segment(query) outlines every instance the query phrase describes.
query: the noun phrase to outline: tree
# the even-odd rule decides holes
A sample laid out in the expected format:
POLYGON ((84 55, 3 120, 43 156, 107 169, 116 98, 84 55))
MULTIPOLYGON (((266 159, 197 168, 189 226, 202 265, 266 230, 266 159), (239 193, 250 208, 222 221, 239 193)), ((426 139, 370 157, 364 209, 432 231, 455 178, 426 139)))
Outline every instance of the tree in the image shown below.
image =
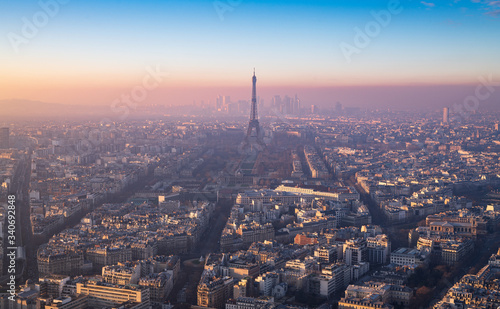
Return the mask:
POLYGON ((411 307, 414 308, 427 308, 429 303, 432 299, 432 295, 433 291, 432 289, 426 286, 421 286, 423 287, 418 288, 415 294, 415 297, 411 307))

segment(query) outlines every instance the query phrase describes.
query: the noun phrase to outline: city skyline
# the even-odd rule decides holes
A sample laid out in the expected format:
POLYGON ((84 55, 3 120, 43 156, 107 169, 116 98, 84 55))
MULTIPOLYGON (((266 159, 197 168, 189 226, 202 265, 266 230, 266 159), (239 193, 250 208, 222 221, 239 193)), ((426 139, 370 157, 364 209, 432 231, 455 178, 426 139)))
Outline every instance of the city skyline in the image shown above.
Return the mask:
POLYGON ((500 308, 500 70, 499 53, 500 0, 362 0, 358 1, 322 0, 100 1, 50 0, 22 1, 0 0, 0 259, 0 308, 19 309, 202 309, 443 309, 500 308))

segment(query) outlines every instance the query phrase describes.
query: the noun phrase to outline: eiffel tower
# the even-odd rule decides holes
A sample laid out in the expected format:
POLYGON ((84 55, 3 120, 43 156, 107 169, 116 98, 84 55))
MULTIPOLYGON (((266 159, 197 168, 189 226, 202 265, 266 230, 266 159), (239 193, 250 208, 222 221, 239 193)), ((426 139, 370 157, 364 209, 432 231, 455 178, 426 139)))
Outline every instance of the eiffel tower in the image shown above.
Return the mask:
POLYGON ((265 146, 260 126, 258 119, 257 105, 256 86, 257 80, 254 68, 254 74, 252 80, 253 84, 252 95, 252 103, 251 107, 250 118, 247 133, 243 142, 240 147, 243 152, 247 153, 251 153, 263 150, 265 146))

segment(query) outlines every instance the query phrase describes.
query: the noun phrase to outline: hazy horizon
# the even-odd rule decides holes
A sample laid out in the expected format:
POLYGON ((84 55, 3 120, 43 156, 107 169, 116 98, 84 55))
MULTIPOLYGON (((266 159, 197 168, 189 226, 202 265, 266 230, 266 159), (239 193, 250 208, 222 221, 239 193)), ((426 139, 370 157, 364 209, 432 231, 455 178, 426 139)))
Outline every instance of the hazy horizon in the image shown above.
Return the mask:
MULTIPOLYGON (((448 3, 417 1, 359 1, 355 3, 339 1, 212 1, 127 3, 123 1, 85 2, 47 0, 29 3, 6 1, 0 3, 0 24, 3 30, 0 55, 3 65, 0 75, 0 100, 20 99, 72 105, 108 105, 146 82, 151 86, 139 104, 161 104, 184 105, 214 102, 217 95, 227 95, 236 101, 250 99, 252 69, 256 67, 258 80, 258 95, 267 102, 275 95, 297 95, 304 104, 328 105, 339 101, 345 106, 412 109, 419 107, 449 106, 471 95, 483 80, 492 79, 498 85, 500 42, 495 39, 500 25, 500 1, 456 0, 448 3)), ((499 100, 499 91, 494 91, 483 103, 490 104, 499 100)))
MULTIPOLYGON (((269 105, 272 97, 276 95, 292 97, 296 95, 305 106, 313 104, 323 107, 333 107, 335 103, 339 102, 345 107, 355 107, 371 109, 389 108, 397 110, 416 110, 420 109, 427 110, 435 108, 449 107, 456 103, 461 103, 466 96, 473 94, 477 85, 414 85, 412 86, 365 86, 304 88, 300 87, 258 87, 259 97, 265 105, 269 105), (419 105, 406 103, 412 101, 417 95, 419 99, 419 105)), ((234 102, 241 100, 250 101, 249 87, 207 88, 186 88, 160 88, 148 94, 148 99, 137 106, 156 105, 171 105, 175 106, 190 105, 214 105, 217 96, 228 96, 234 102)), ((129 92, 130 88, 121 88, 119 89, 108 89, 91 95, 98 99, 104 98, 104 102, 94 101, 88 97, 78 98, 71 102, 55 99, 51 100, 50 96, 41 99, 34 97, 15 98, 5 99, 0 101, 38 101, 48 103, 108 107, 114 99, 129 92)), ((500 92, 494 92, 490 99, 481 104, 490 106, 500 99, 500 92)))

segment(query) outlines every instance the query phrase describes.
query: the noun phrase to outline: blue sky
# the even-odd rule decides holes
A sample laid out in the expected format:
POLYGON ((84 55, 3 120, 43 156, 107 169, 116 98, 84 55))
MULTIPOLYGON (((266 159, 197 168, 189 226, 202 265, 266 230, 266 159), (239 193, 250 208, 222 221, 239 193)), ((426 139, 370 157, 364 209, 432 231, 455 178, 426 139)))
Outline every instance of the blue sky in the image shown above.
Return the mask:
POLYGON ((341 48, 342 43, 355 47, 356 27, 364 31, 369 23, 374 22, 373 11, 388 10, 389 1, 199 1, 69 1, 65 4, 58 4, 59 9, 27 44, 19 44, 16 51, 8 34, 22 35, 23 17, 31 21, 42 8, 37 1, 0 1, 0 61, 5 64, 0 72, 0 99, 23 98, 71 102, 66 93, 80 91, 83 95, 93 89, 97 93, 129 86, 141 78, 147 65, 159 65, 169 72, 168 87, 244 87, 254 66, 267 87, 325 87, 389 85, 438 85, 475 83, 478 76, 500 72, 500 41, 498 35, 500 28, 500 1, 400 1, 401 13, 392 15, 388 26, 382 26, 366 47, 358 48, 359 53, 351 54, 349 62, 341 48), (221 16, 214 4, 228 8, 221 16))

